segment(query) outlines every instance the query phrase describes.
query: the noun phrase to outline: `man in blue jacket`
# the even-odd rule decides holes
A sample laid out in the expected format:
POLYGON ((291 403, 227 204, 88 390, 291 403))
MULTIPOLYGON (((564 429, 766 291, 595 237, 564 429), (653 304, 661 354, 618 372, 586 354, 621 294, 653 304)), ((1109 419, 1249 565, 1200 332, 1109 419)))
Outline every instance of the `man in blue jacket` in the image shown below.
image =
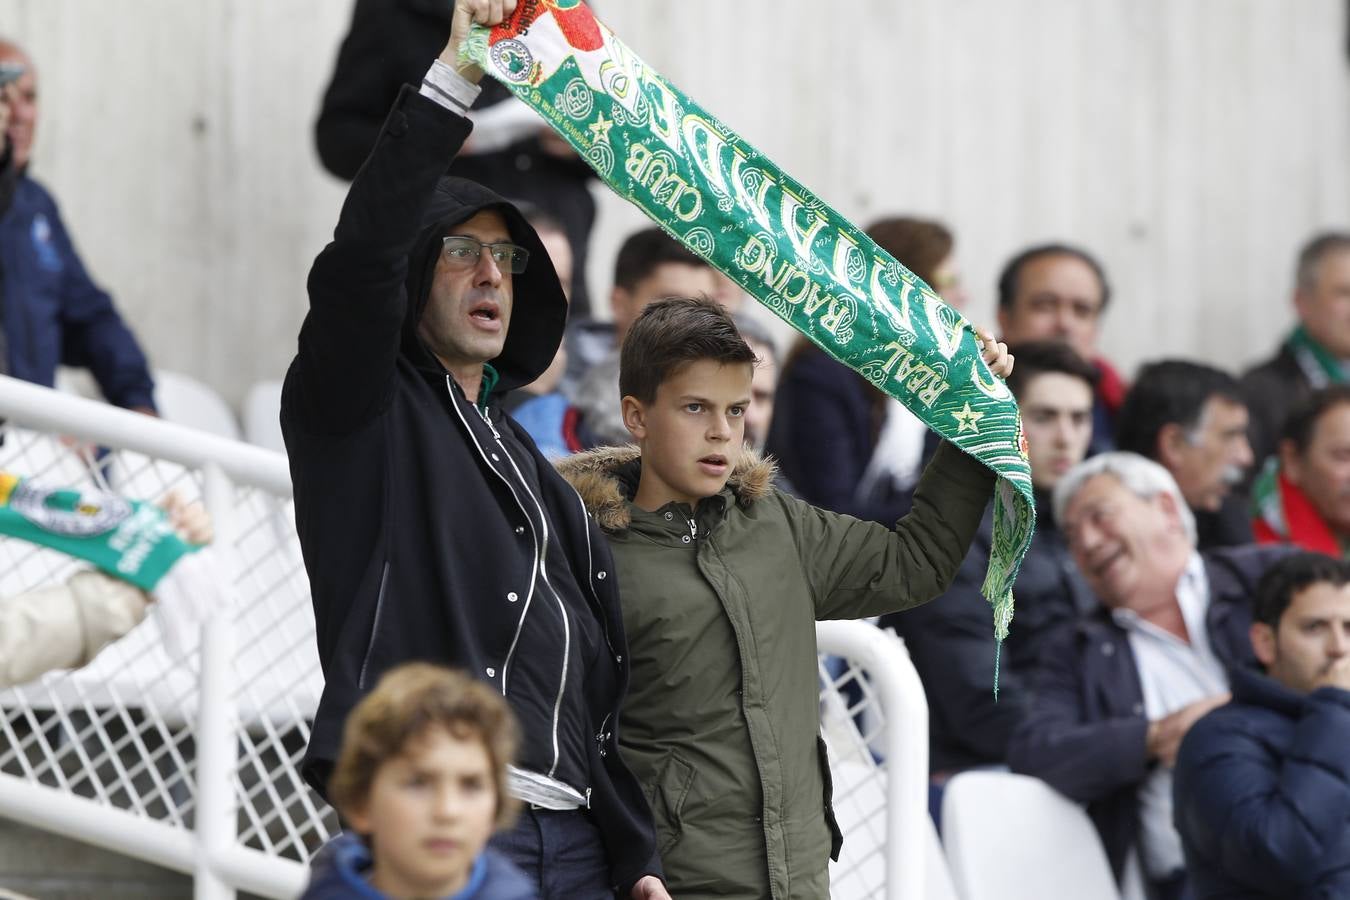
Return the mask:
POLYGON ((1232 672, 1232 702, 1198 721, 1182 743, 1175 772, 1175 814, 1196 898, 1322 898, 1350 896, 1350 562, 1307 552, 1283 560, 1269 570, 1258 586, 1250 643, 1266 674, 1242 670, 1232 672))
POLYGON ((51 194, 28 173, 38 109, 36 72, 27 54, 15 44, 0 39, 0 62, 21 64, 25 70, 10 92, 11 106, 7 135, 17 179, 11 206, 0 218, 0 373, 52 387, 58 365, 89 368, 108 402, 122 407, 154 414, 153 383, 145 356, 115 308, 109 295, 92 281, 76 251, 51 194))

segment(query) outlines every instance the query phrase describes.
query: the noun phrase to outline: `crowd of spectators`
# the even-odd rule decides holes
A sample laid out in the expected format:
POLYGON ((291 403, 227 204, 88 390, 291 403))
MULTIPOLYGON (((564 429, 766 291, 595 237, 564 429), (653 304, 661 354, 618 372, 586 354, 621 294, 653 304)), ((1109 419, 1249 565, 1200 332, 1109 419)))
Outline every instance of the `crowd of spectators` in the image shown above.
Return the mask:
MULTIPOLYGON (((334 243, 314 263, 310 305, 281 409, 327 681, 304 766, 312 784, 330 790, 345 721, 373 729, 359 702, 382 671, 408 659, 436 659, 502 688, 513 661, 549 702, 515 703, 521 747, 483 769, 495 785, 476 846, 481 849, 509 793, 529 801, 512 833, 518 855, 544 860, 554 845, 606 850, 567 873, 525 870, 560 895, 607 885, 639 897, 663 898, 661 856, 715 870, 717 858, 692 859, 646 804, 669 800, 625 766, 617 734, 622 692, 648 703, 635 727, 647 732, 679 685, 641 681, 671 621, 635 622, 620 601, 639 591, 604 548, 629 529, 586 514, 551 462, 596 458, 616 480, 632 456, 571 457, 635 439, 620 376, 626 339, 652 303, 678 296, 720 303, 758 360, 743 425, 746 449, 778 465, 757 470, 785 497, 891 528, 912 506, 927 464, 944 458, 941 440, 907 409, 805 339, 782 345, 740 288, 658 228, 635 231, 619 246, 607 304, 594 303, 583 278, 594 211, 586 167, 497 87, 472 88, 441 50, 454 6, 359 0, 314 132, 325 167, 354 182, 334 243), (539 581, 552 618, 498 642, 539 581), (416 605, 410 597, 471 595, 504 603, 494 612, 464 604, 416 605), (462 303, 479 330, 463 341, 437 304, 462 303), (656 646, 624 659, 623 629, 656 646), (391 457, 408 463, 372 479, 391 457)), ((929 697, 933 814, 940 817, 942 785, 962 770, 998 768, 1035 776, 1087 808, 1117 878, 1136 860, 1155 898, 1345 896, 1350 890, 1350 542, 1350 230, 1311 236, 1292 267, 1293 327, 1268 360, 1242 373, 1183 359, 1150 360, 1129 378, 1109 362, 1111 282, 1100 259, 1075 243, 1032 244, 1008 259, 996 282, 998 333, 1017 360, 1007 384, 1020 405, 1037 511, 1037 531, 1016 583, 1017 611, 994 698, 992 615, 981 588, 992 547, 992 507, 941 597, 879 619, 903 637, 929 697)), ((37 66, 18 45, 0 39, 0 60, 23 68, 0 96, 6 140, 0 170, 0 372, 51 386, 58 364, 89 368, 110 403, 155 414, 149 364, 109 297, 86 272, 51 194, 28 172, 38 110, 37 66)), ((893 216, 872 223, 867 234, 959 310, 968 304, 949 227, 927 219, 893 216)), ((89 609, 116 594, 120 635, 144 615, 148 597, 87 573, 23 605, 94 626, 89 609)), ((73 636, 67 652, 37 668, 0 644, 0 682, 18 683, 46 667, 81 665, 109 636, 73 636)), ((666 742, 635 765, 638 775, 673 778, 666 742)), ((350 821, 367 819, 370 781, 340 794, 350 821)), ((734 662, 735 635, 710 620, 693 642, 723 640, 734 662)), ((380 863, 360 847, 334 847, 352 871, 380 863)), ((398 736, 370 767, 383 767, 415 733, 398 736)), ((901 607, 881 601, 848 607, 856 615, 901 607)), ((747 702, 740 689, 725 699, 732 716, 747 702)), ((709 852, 730 837, 700 834, 709 852)))

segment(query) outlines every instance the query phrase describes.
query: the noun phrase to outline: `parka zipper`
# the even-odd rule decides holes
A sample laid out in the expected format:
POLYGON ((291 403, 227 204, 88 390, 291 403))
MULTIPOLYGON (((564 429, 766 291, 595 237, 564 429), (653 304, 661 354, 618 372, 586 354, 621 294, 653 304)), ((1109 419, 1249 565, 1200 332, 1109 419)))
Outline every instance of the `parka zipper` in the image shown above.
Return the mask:
POLYGON ((586 582, 587 588, 596 604, 605 641, 610 651, 611 656, 617 664, 622 664, 622 656, 616 653, 611 638, 608 619, 605 608, 594 587, 594 561, 591 540, 589 522, 590 515, 580 494, 572 488, 582 512, 582 526, 586 541, 587 555, 587 573, 586 582))

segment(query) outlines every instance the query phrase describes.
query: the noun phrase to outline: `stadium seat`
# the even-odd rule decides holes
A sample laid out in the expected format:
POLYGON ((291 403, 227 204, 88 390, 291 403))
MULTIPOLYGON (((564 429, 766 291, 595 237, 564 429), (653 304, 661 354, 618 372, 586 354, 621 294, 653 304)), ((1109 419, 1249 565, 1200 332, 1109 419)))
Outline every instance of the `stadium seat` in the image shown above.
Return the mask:
POLYGON ((279 420, 282 386, 281 381, 264 381, 253 384, 246 396, 243 413, 244 437, 249 443, 271 450, 284 453, 285 448, 279 420))
POLYGON ((161 416, 166 421, 236 440, 242 436, 234 414, 227 403, 213 388, 186 375, 158 369, 154 373, 156 404, 161 416))
POLYGON ((995 772, 968 772, 955 776, 946 787, 943 803, 943 841, 952 877, 963 900, 1120 900, 1120 895, 1097 833, 1085 812, 1042 782, 1026 776, 995 772))

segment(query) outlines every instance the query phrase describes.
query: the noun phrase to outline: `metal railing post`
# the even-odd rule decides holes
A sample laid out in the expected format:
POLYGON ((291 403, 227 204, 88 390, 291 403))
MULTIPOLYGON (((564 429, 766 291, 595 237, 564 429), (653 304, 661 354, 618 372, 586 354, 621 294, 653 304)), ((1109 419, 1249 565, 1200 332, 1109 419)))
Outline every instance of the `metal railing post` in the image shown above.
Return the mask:
POLYGON ((865 671, 884 712, 884 737, 886 777, 886 870, 885 895, 888 900, 906 900, 926 896, 926 855, 929 845, 927 814, 928 770, 928 710, 925 692, 902 640, 891 633, 862 622, 830 621, 816 623, 819 652, 846 657, 865 671))
MULTIPOLYGON (((232 602, 215 607, 202 625, 197 754, 196 859, 194 877, 194 900, 235 900, 235 891, 217 872, 217 861, 226 857, 236 842, 234 777, 238 759, 234 724, 236 717, 230 685, 230 673, 235 653, 235 639, 232 602)), ((218 465, 208 464, 204 469, 204 499, 214 527, 216 546, 226 578, 234 578, 234 566, 230 563, 235 535, 233 484, 218 465)), ((225 596, 232 596, 232 590, 226 585, 225 596)))

